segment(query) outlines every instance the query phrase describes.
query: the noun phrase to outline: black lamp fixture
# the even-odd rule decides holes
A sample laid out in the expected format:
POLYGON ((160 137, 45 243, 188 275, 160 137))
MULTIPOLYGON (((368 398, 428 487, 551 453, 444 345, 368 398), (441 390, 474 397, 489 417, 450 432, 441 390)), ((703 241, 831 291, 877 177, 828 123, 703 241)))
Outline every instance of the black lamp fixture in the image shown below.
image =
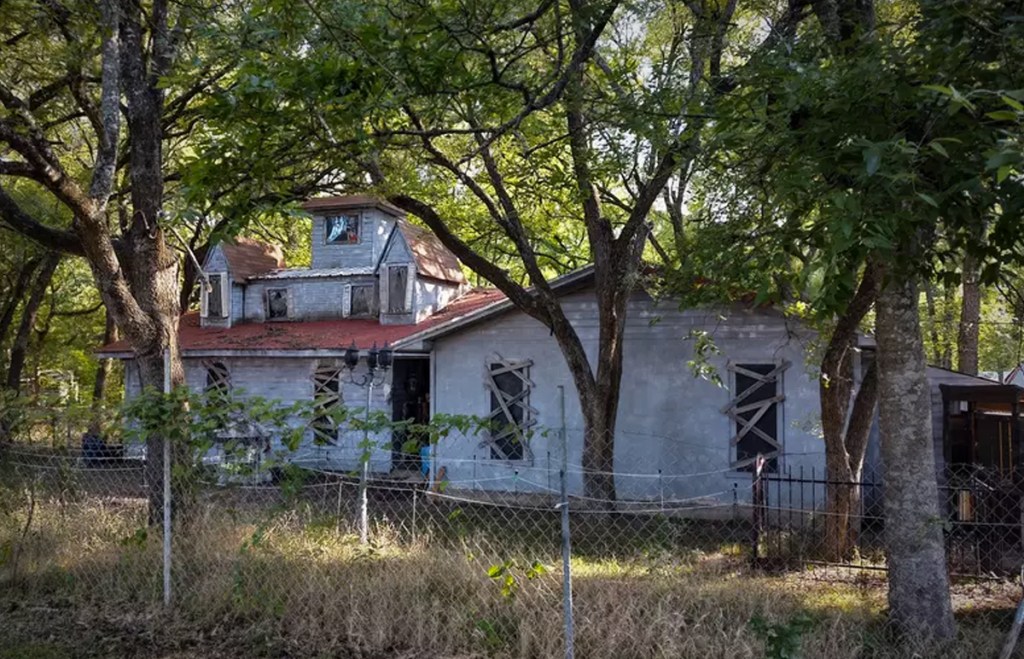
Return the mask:
MULTIPOLYGON (((376 371, 385 372, 393 365, 393 351, 386 341, 383 347, 378 349, 376 342, 374 342, 372 348, 368 351, 367 358, 368 373, 363 377, 368 381, 372 379, 376 371)), ((352 376, 359 362, 360 352, 354 340, 343 356, 345 366, 349 371, 349 378, 355 381, 352 376)))
POLYGON ((344 357, 344 361, 347 368, 351 371, 355 369, 359 360, 359 351, 354 340, 350 346, 346 351, 344 357))

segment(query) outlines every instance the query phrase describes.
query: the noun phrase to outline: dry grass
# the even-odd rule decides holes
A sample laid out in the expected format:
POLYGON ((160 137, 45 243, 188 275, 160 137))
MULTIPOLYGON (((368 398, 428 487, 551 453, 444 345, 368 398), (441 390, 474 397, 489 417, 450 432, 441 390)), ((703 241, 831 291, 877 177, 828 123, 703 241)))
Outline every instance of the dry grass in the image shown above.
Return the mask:
MULTIPOLYGON (((561 575, 557 554, 548 544, 502 543, 493 533, 470 529, 448 535, 422 528, 415 543, 391 523, 378 524, 371 547, 360 547, 355 536, 308 504, 268 513, 266 508, 215 504, 196 507, 182 524, 174 546, 176 605, 172 616, 160 611, 160 539, 144 532, 144 508, 140 500, 37 500, 28 525, 28 505, 15 494, 8 497, 0 519, 0 613, 10 622, 0 626, 0 656, 219 656, 562 657, 561 575), (514 584, 503 592, 504 581, 487 575, 490 567, 507 562, 514 584), (535 560, 550 568, 545 574, 528 575, 535 560)), ((590 659, 644 657, 765 657, 765 632, 756 632, 749 621, 760 617, 785 635, 797 619, 808 619, 810 628, 798 638, 804 657, 907 657, 888 640, 883 627, 884 585, 874 579, 818 581, 813 574, 751 574, 733 549, 721 551, 652 552, 602 557, 595 553, 573 560, 577 656, 590 659)), ((959 640, 935 656, 962 657, 995 656, 1014 604, 1015 589, 975 586, 957 597, 962 620, 959 640)))

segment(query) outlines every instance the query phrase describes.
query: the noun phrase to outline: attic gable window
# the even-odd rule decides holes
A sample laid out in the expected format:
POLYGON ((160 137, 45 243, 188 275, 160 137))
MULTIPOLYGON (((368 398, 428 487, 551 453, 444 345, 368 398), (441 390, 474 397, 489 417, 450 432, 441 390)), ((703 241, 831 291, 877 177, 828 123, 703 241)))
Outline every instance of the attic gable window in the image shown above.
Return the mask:
POLYGON ((412 287, 411 267, 406 265, 396 265, 387 267, 387 307, 388 313, 411 313, 412 287))
POLYGON ((325 244, 355 244, 359 243, 360 226, 360 215, 351 213, 328 216, 325 219, 325 244))
POLYGON ((203 286, 201 298, 201 316, 212 318, 226 318, 228 314, 229 286, 230 284, 226 273, 211 273, 206 276, 208 284, 203 286))
POLYGON ((528 376, 532 361, 513 361, 497 358, 487 363, 485 387, 489 392, 490 413, 488 419, 491 428, 489 438, 486 443, 490 446, 492 459, 516 461, 532 458, 528 440, 529 429, 536 421, 536 412, 530 405, 530 394, 534 385, 528 376))
POLYGON ((285 288, 269 288, 266 292, 266 317, 270 320, 288 319, 290 307, 289 300, 289 289, 285 288))

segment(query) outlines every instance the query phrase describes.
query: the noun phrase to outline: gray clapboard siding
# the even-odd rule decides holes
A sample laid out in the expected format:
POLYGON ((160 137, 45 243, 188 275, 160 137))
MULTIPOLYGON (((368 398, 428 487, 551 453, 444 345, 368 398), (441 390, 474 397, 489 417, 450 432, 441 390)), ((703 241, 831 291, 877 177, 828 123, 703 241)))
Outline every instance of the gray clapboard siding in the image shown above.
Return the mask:
POLYGON ((245 320, 249 322, 261 322, 266 320, 265 294, 268 288, 289 290, 289 320, 314 320, 337 319, 343 317, 343 298, 345 286, 365 284, 376 286, 376 278, 371 275, 366 276, 302 278, 298 276, 292 279, 256 280, 247 285, 245 293, 245 320))
MULTIPOLYGON (((187 358, 183 360, 187 385, 194 391, 202 391, 206 384, 206 362, 218 361, 226 366, 230 375, 233 396, 257 397, 285 405, 313 400, 312 375, 320 360, 305 358, 275 357, 246 357, 242 358, 215 358, 203 359, 187 358)), ((271 438, 271 450, 291 461, 326 469, 351 470, 359 467, 362 450, 359 445, 363 438, 360 432, 344 434, 336 446, 315 446, 311 432, 307 431, 299 451, 293 454, 285 452, 279 437, 271 438)), ((376 443, 370 457, 370 469, 375 472, 389 471, 391 462, 391 440, 389 435, 370 438, 376 443)), ((342 398, 346 406, 355 409, 366 409, 368 389, 346 381, 342 380, 342 398)), ((390 413, 390 378, 383 385, 374 388, 369 409, 390 413)), ((361 363, 355 373, 356 380, 365 372, 365 366, 361 363)), ((296 428, 301 421, 295 418, 292 423, 296 428)), ((331 362, 341 366, 340 361, 331 362)))
POLYGON ((311 249, 312 268, 369 267, 375 266, 384 247, 385 242, 395 222, 393 217, 377 209, 343 211, 357 213, 361 216, 361 233, 359 243, 350 245, 330 245, 325 242, 325 213, 313 216, 312 228, 311 249))

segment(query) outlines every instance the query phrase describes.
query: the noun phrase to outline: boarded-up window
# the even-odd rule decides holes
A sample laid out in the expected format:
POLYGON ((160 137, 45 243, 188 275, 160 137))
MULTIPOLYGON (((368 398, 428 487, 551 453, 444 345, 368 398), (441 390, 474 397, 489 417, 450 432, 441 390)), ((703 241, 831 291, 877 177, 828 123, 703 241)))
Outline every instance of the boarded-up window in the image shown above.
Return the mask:
POLYGON ((273 288, 267 290, 266 296, 267 314, 267 318, 272 320, 277 319, 285 319, 289 317, 289 291, 285 288, 273 288))
POLYGON ((358 214, 343 214, 339 215, 331 216, 325 218, 325 240, 326 244, 355 244, 359 242, 359 237, 360 219, 358 214))
POLYGON ((213 393, 226 394, 230 389, 230 374, 228 368, 223 362, 217 361, 203 363, 206 370, 206 382, 204 390, 208 393, 213 393))
POLYGON ((408 266, 388 266, 388 313, 408 313, 411 311, 410 270, 408 266))
POLYGON ((333 364, 321 364, 315 370, 312 378, 313 382, 313 393, 314 415, 311 425, 314 442, 318 444, 337 444, 338 428, 336 416, 343 402, 341 384, 341 368, 333 364))
POLYGON ((362 285, 353 285, 351 288, 351 306, 350 313, 354 316, 370 316, 373 312, 373 303, 375 290, 373 284, 364 284, 362 285))
POLYGON ((779 435, 780 404, 784 399, 782 392, 781 377, 788 364, 755 364, 730 364, 729 369, 733 374, 733 398, 722 411, 733 420, 733 434, 730 444, 735 458, 730 461, 733 469, 751 471, 758 455, 766 459, 765 468, 770 471, 776 471, 782 446, 779 435))
POLYGON ((490 432, 488 441, 493 459, 510 460, 523 460, 530 457, 528 437, 529 428, 535 421, 535 411, 529 406, 529 397, 533 384, 529 378, 529 368, 532 362, 516 362, 505 360, 498 360, 488 363, 485 386, 489 392, 490 408, 489 416, 490 432))

